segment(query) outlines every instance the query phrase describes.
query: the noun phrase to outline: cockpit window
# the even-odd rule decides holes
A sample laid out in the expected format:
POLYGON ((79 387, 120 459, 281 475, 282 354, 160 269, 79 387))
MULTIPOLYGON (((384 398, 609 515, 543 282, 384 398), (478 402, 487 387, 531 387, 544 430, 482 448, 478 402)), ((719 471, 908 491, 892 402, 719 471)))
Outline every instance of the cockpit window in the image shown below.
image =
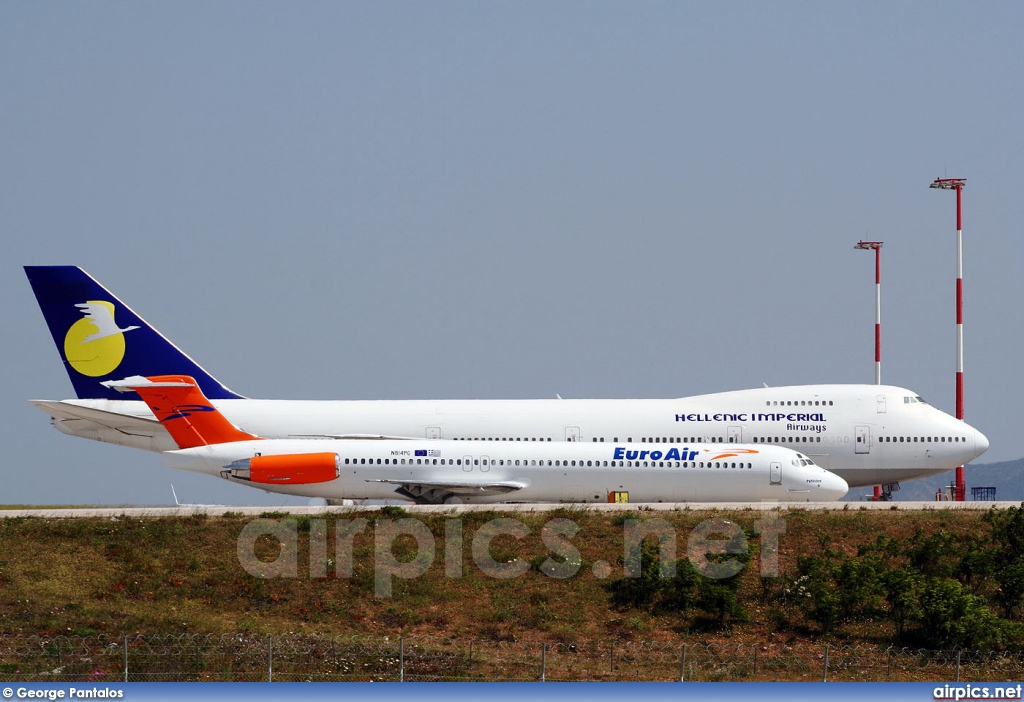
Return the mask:
POLYGON ((919 396, 904 396, 904 404, 929 404, 919 396))

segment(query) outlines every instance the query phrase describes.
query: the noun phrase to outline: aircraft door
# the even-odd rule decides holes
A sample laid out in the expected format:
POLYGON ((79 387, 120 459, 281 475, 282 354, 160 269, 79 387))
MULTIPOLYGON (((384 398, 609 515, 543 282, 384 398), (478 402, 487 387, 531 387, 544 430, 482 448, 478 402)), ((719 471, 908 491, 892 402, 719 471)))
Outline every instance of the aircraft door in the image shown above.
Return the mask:
POLYGON ((425 432, 425 438, 430 439, 442 439, 442 432, 440 426, 427 426, 425 432))
POLYGON ((742 426, 728 426, 728 443, 742 443, 742 426))
POLYGON ((463 456, 463 469, 465 472, 469 472, 473 470, 472 457, 468 456, 463 456))
POLYGON ((782 483, 782 464, 779 462, 772 462, 770 465, 770 484, 778 485, 782 483))
POLYGON ((876 407, 877 413, 882 414, 886 413, 887 409, 886 400, 886 395, 876 395, 876 407))
POLYGON ((580 428, 577 426, 566 426, 565 429, 565 440, 568 442, 576 442, 580 441, 580 428))
POLYGON ((870 453, 870 428, 865 425, 857 425, 855 428, 855 454, 866 454, 870 453))

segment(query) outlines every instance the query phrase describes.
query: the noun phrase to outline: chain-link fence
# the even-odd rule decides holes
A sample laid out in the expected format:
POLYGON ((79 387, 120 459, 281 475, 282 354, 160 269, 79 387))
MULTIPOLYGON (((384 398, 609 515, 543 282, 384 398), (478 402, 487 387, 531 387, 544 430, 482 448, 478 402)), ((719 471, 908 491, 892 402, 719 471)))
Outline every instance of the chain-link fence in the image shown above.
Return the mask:
POLYGON ((668 643, 608 640, 572 643, 477 641, 430 638, 301 635, 297 634, 268 635, 240 633, 219 635, 40 636, 0 636, 0 680, 29 682, 204 681, 765 681, 842 681, 1011 680, 1024 678, 1024 652, 943 651, 922 649, 819 645, 668 643))

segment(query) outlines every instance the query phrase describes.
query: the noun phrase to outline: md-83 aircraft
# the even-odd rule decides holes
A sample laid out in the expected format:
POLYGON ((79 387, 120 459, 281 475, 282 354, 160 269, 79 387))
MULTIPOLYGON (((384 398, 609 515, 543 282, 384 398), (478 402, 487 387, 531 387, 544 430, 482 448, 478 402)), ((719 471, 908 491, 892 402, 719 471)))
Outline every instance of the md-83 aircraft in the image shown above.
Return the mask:
POLYGON ((55 427, 69 435, 159 452, 175 450, 175 443, 144 402, 119 392, 109 383, 136 376, 179 375, 192 377, 209 402, 233 424, 266 439, 402 438, 531 442, 584 442, 620 445, 641 444, 640 449, 659 450, 665 445, 735 443, 781 446, 796 450, 845 480, 851 488, 882 484, 888 493, 902 481, 943 472, 973 460, 988 450, 988 440, 981 432, 930 405, 910 389, 885 385, 832 384, 750 389, 673 399, 317 401, 250 399, 233 392, 208 373, 83 270, 72 266, 25 266, 26 273, 78 399, 31 401, 51 416, 55 427))
POLYGON ((352 499, 406 499, 422 504, 517 502, 675 502, 834 501, 847 494, 847 483, 793 450, 771 445, 692 444, 642 448, 636 445, 569 442, 500 442, 417 439, 265 439, 243 431, 224 418, 205 398, 192 378, 185 376, 156 376, 108 382, 106 386, 140 395, 180 448, 162 454, 170 467, 206 473, 273 492, 322 498, 333 504, 352 499))

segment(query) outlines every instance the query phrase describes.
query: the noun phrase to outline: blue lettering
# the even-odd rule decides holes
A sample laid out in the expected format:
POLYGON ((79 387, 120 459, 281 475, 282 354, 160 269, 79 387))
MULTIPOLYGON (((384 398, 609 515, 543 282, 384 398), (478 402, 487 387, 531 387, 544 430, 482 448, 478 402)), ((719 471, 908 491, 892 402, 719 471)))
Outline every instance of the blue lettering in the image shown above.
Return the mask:
POLYGON ((675 460, 677 461, 682 460, 679 453, 678 449, 673 447, 669 449, 665 456, 665 460, 675 460))
POLYGON ((627 449, 626 454, 626 460, 635 460, 638 458, 639 452, 638 450, 628 451, 627 449))
POLYGON ((660 451, 655 451, 651 452, 650 457, 653 460, 661 460, 664 454, 660 451))
POLYGON ((616 447, 614 452, 614 456, 613 456, 615 460, 621 460, 624 458, 625 448, 623 447, 616 447))

